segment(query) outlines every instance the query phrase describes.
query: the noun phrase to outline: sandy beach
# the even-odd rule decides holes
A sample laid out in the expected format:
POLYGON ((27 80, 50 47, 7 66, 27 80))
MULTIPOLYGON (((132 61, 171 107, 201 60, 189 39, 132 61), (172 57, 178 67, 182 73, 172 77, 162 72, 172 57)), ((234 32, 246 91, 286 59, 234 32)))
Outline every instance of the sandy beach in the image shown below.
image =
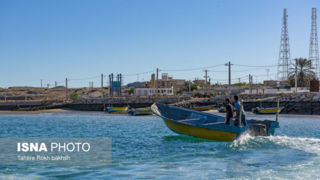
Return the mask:
POLYGON ((58 108, 56 109, 48 109, 44 110, 28 111, 10 111, 8 110, 0 111, 0 114, 33 114, 50 113, 68 113, 83 112, 81 111, 77 111, 65 108, 58 108))

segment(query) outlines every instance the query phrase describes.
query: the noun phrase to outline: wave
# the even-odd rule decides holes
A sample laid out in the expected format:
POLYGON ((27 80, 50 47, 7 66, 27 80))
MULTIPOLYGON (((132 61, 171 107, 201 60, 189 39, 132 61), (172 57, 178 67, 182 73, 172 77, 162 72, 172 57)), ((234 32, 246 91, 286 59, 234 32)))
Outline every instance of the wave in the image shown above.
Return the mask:
POLYGON ((288 148, 300 150, 310 153, 320 155, 320 139, 316 138, 297 137, 281 136, 277 136, 255 137, 251 136, 248 134, 244 134, 232 143, 229 147, 235 150, 261 149, 262 148, 283 148, 287 147, 288 148))
POLYGON ((19 174, 0 174, 0 179, 5 180, 14 180, 12 179, 17 180, 28 179, 32 180, 33 179, 37 180, 39 179, 43 179, 43 177, 35 175, 31 175, 19 174))

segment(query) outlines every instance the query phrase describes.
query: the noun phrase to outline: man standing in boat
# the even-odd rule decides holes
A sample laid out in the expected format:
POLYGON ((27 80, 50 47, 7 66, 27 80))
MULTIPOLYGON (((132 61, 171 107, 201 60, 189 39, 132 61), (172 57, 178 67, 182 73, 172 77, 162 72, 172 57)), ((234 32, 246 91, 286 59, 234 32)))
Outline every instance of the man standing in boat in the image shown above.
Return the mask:
POLYGON ((242 112, 240 112, 241 110, 241 103, 239 102, 239 98, 236 94, 234 97, 235 102, 234 106, 236 110, 236 115, 235 124, 233 125, 238 126, 240 126, 239 122, 240 120, 240 113, 241 115, 241 121, 243 125, 244 126, 248 125, 247 124, 244 111, 242 109, 242 112))
POLYGON ((226 117, 225 124, 230 125, 230 119, 234 118, 233 117, 233 107, 230 102, 230 100, 228 97, 225 101, 226 105, 226 117))

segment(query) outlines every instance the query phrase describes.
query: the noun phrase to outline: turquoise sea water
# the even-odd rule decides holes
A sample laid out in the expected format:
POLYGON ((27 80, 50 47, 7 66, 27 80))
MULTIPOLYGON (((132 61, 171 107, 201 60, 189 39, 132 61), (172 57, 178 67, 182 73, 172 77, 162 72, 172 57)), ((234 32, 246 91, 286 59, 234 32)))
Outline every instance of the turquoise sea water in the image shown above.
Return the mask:
MULTIPOLYGON (((47 114, 34 115, 0 115, 0 137, 112 137, 112 165, 85 166, 37 165, 0 165, 0 179, 42 179, 46 178, 53 179, 59 178, 76 179, 259 179, 320 179, 320 116, 280 115, 280 128, 276 130, 275 136, 269 137, 251 137, 246 135, 234 142, 214 142, 175 134, 166 127, 160 118, 153 116, 136 117, 120 115, 108 116, 99 113, 47 114)), ((275 116, 257 116, 261 119, 273 119, 275 116)))

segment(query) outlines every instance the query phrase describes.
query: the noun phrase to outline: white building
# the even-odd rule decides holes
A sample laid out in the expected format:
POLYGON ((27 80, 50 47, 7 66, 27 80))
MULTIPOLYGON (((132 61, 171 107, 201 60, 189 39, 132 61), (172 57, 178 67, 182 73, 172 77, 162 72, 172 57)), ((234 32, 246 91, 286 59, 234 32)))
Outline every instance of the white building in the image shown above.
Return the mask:
MULTIPOLYGON (((135 91, 135 95, 138 96, 152 96, 156 95, 156 88, 136 88, 135 91)), ((170 96, 174 95, 173 91, 173 87, 169 88, 158 88, 158 95, 161 96, 170 96)))
MULTIPOLYGON (((273 94, 290 93, 296 93, 295 88, 287 89, 274 89, 264 88, 261 88, 257 89, 252 89, 252 93, 251 91, 247 89, 242 93, 240 94, 273 94)), ((309 90, 305 88, 299 88, 301 87, 297 88, 297 92, 301 93, 304 92, 310 92, 309 90)))

